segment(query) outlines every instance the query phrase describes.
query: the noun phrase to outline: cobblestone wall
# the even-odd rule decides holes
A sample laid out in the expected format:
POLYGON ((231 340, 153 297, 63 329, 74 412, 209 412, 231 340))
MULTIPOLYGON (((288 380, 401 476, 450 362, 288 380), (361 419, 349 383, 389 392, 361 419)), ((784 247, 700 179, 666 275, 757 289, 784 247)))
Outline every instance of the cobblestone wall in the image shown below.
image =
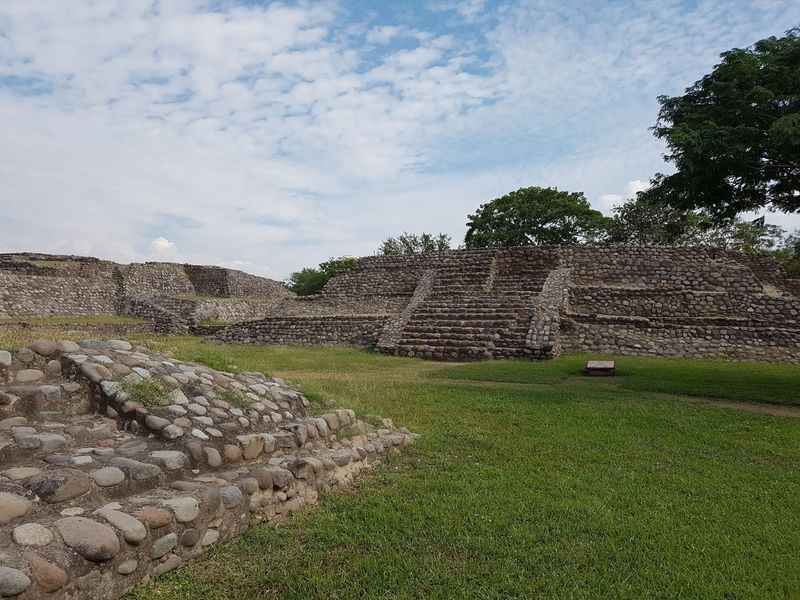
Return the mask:
POLYGON ((105 315, 122 314, 152 319, 159 330, 183 330, 195 321, 206 318, 230 321, 259 319, 270 313, 276 305, 293 296, 281 283, 232 270, 215 267, 166 263, 138 263, 123 265, 94 258, 28 253, 0 254, 0 317, 13 317, 64 315, 105 315))
POLYGON ((219 341, 234 343, 275 344, 296 345, 347 345, 365 347, 374 347, 386 321, 386 317, 371 315, 360 316, 316 317, 275 317, 216 328, 212 336, 219 341))

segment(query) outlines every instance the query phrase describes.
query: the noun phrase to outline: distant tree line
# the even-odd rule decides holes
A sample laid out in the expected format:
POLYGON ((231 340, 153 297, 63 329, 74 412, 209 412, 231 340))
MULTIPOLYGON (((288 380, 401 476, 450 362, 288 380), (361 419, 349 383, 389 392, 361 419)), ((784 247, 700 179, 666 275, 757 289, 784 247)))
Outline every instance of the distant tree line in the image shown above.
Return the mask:
MULTIPOLYGON (((727 51, 712 71, 676 97, 661 96, 654 135, 665 142, 669 152, 664 158, 676 168, 674 174, 654 174, 648 189, 631 198, 607 216, 592 208, 583 193, 528 186, 487 202, 468 215, 464 248, 497 248, 524 245, 703 246, 727 248, 753 254, 772 254, 791 275, 800 276, 800 231, 791 234, 761 217, 748 220, 741 215, 761 210, 800 213, 800 27, 780 36, 757 41, 752 47, 727 51)), ((377 254, 392 256, 435 253, 449 250, 452 239, 447 233, 405 233, 382 241, 377 254)), ((352 268, 356 259, 342 256, 292 274, 287 286, 300 295, 317 293, 332 276, 352 268)))

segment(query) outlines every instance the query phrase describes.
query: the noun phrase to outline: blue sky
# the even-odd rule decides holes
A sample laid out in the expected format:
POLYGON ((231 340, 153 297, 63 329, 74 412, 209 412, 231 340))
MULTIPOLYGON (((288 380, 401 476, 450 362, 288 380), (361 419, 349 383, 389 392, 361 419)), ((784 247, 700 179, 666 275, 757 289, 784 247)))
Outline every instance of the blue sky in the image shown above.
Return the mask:
MULTIPOLYGON (((93 255, 122 261, 172 260, 225 265, 278 278, 332 256, 371 254, 384 237, 407 231, 444 231, 461 241, 467 214, 488 200, 523 186, 540 185, 585 192, 594 206, 606 212, 638 190, 655 172, 669 169, 661 160, 664 149, 648 130, 655 122, 658 94, 677 94, 712 68, 721 52, 800 25, 800 3, 788 0, 682 0, 589 2, 574 0, 463 0, 275 2, 248 0, 97 0, 93 1, 5 0, 0 5, 0 179, 3 185, 0 251, 26 250, 93 255)), ((800 228, 800 218, 777 214, 770 220, 800 228)))

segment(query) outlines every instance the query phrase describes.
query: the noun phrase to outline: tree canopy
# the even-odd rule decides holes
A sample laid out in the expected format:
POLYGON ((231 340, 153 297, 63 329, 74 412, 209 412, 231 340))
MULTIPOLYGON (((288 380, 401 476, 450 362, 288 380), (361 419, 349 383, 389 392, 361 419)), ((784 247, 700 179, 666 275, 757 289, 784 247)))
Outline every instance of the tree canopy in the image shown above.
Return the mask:
POLYGON ((787 212, 800 212, 800 29, 793 29, 781 38, 769 37, 745 49, 733 49, 720 55, 722 60, 711 72, 693 85, 680 97, 659 97, 660 110, 653 134, 666 142, 669 152, 664 158, 674 164, 676 171, 673 175, 656 174, 651 193, 671 206, 687 210, 702 210, 718 222, 734 219, 739 213, 765 208, 787 212))
POLYGON ((400 255, 427 254, 449 250, 451 242, 451 237, 445 233, 433 234, 425 232, 419 234, 413 234, 406 232, 396 237, 390 237, 383 241, 378 250, 379 255, 395 256, 400 255))
POLYGON ((320 263, 318 268, 309 267, 293 273, 285 284, 289 290, 300 296, 304 296, 319 293, 328 281, 334 276, 352 269, 356 263, 356 259, 352 257, 341 257, 337 258, 332 258, 327 261, 320 263))
POLYGON ((794 259, 797 236, 787 236, 786 231, 779 226, 766 223, 763 217, 749 221, 738 218, 718 224, 709 216, 697 211, 684 211, 659 202, 649 195, 640 193, 637 197, 613 209, 613 216, 608 223, 607 244, 627 246, 700 246, 732 249, 751 254, 772 253, 784 263, 794 259))
POLYGON ((593 210, 583 193, 560 191, 555 188, 527 187, 518 190, 484 204, 473 214, 468 215, 468 229, 465 239, 466 248, 508 247, 522 245, 573 245, 599 239, 603 235, 607 219, 599 211, 593 210))

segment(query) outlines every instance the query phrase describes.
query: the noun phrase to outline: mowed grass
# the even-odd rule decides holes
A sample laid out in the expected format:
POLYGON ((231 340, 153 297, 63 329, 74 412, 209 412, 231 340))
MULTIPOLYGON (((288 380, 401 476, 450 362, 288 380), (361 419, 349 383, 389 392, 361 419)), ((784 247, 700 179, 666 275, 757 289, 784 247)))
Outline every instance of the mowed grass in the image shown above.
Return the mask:
POLYGON ((575 381, 578 377, 584 383, 594 386, 608 386, 643 391, 750 402, 800 406, 800 366, 792 364, 777 364, 727 361, 626 357, 599 357, 615 359, 616 365, 616 378, 604 380, 600 378, 588 379, 583 376, 583 369, 588 359, 598 359, 598 356, 573 355, 546 362, 510 361, 491 361, 450 367, 432 372, 433 377, 466 380, 534 384, 542 383, 551 384, 575 381))
POLYGON ((274 348, 204 344, 193 338, 160 338, 151 342, 179 356, 237 370, 258 370, 296 382, 315 400, 333 399, 362 413, 383 414, 423 435, 416 446, 362 478, 354 492, 326 495, 319 506, 278 527, 259 526, 181 569, 133 591, 132 599, 234 599, 591 598, 800 598, 800 419, 744 412, 690 401, 686 393, 750 401, 774 401, 769 388, 784 398, 800 389, 798 367, 715 362, 618 359, 621 376, 613 381, 580 377, 581 357, 543 363, 496 362, 457 366, 381 356, 345 349, 274 348))

